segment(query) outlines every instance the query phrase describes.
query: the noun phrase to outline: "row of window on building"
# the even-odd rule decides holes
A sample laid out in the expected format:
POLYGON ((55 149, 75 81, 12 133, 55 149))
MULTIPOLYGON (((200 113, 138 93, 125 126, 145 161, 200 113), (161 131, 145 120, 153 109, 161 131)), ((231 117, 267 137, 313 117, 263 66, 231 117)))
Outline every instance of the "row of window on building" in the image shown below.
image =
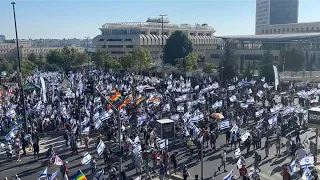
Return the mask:
POLYGON ((12 48, 12 45, 0 45, 0 48, 12 48))
POLYGON ((275 29, 271 30, 273 29, 262 30, 262 33, 265 34, 281 33, 282 31, 282 33, 289 32, 306 32, 319 31, 320 29, 320 27, 315 27, 317 28, 313 27, 309 28, 308 27, 306 28, 290 28, 284 29, 286 28, 280 29, 275 29))

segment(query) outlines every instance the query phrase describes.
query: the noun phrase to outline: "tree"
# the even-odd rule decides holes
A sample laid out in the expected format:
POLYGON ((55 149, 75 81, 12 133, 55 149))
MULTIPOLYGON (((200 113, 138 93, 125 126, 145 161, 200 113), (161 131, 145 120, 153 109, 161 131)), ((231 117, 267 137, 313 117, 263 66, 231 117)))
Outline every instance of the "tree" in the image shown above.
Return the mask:
POLYGON ((133 53, 126 53, 125 55, 119 58, 119 62, 120 62, 122 68, 125 69, 131 68, 133 67, 135 62, 134 63, 134 58, 133 53))
POLYGON ((71 70, 80 69, 85 62, 87 62, 89 57, 88 56, 86 53, 82 53, 77 51, 73 48, 64 47, 61 51, 57 50, 54 50, 52 51, 47 54, 47 63, 56 65, 62 70, 71 70))
POLYGON ((22 77, 25 78, 31 75, 34 70, 36 69, 36 65, 32 62, 26 59, 27 60, 23 60, 21 66, 22 64, 22 77))
POLYGON ((273 55, 270 50, 266 50, 268 51, 265 51, 262 57, 260 68, 261 72, 261 77, 265 77, 265 81, 268 82, 274 82, 275 79, 274 74, 273 66, 274 62, 274 58, 273 55))
POLYGON ((6 71, 8 73, 12 73, 14 72, 13 67, 13 63, 10 63, 7 59, 3 58, 0 58, 0 71, 3 72, 1 71, 6 71))
POLYGON ((97 68, 101 68, 106 66, 108 63, 108 61, 112 60, 112 58, 108 53, 107 51, 100 50, 96 50, 98 51, 93 52, 90 54, 91 58, 91 59, 94 63, 97 68))
POLYGON ((196 70, 198 67, 197 62, 199 57, 193 53, 191 53, 184 58, 180 58, 176 60, 176 66, 179 70, 183 72, 188 71, 196 70))
POLYGON ((117 70, 122 68, 122 66, 119 59, 113 58, 111 58, 107 63, 107 67, 112 69, 116 69, 117 70))
POLYGON ((207 65, 203 68, 203 72, 206 73, 211 74, 213 71, 213 69, 216 69, 216 65, 213 63, 209 62, 204 65, 207 65))
POLYGON ((253 63, 252 65, 249 61, 246 66, 246 68, 244 72, 244 76, 248 79, 246 80, 251 80, 253 76, 254 69, 253 68, 253 63))
POLYGON ((164 47, 164 63, 170 64, 175 66, 177 62, 176 59, 183 58, 185 57, 193 51, 192 43, 185 34, 184 35, 182 31, 176 31, 168 38, 164 47))
POLYGON ((223 55, 221 55, 219 65, 218 72, 219 70, 220 79, 224 81, 224 80, 228 80, 233 78, 236 74, 238 69, 239 60, 239 56, 234 53, 230 48, 227 41, 227 43, 225 45, 224 50, 225 50, 223 55))
POLYGON ((46 57, 47 61, 47 63, 52 64, 56 64, 59 68, 63 67, 64 62, 64 58, 62 52, 61 52, 57 50, 52 50, 54 51, 49 52, 46 57))
MULTIPOLYGON (((292 49, 288 51, 286 51, 284 52, 284 56, 285 60, 284 67, 285 70, 294 71, 299 71, 303 69, 304 67, 305 58, 302 51, 296 49, 292 49)), ((306 65, 308 66, 308 69, 312 68, 312 63, 311 65, 310 61, 307 61, 306 65)))
POLYGON ((151 57, 150 52, 145 49, 146 48, 139 47, 132 53, 133 63, 134 61, 134 66, 140 70, 142 70, 149 69, 151 66, 151 57))

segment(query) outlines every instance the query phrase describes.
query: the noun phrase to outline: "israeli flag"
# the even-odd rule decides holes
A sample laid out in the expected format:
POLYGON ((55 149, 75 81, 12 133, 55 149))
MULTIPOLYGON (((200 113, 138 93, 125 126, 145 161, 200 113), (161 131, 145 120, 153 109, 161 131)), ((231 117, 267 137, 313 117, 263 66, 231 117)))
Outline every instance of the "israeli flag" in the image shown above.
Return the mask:
POLYGON ((96 172, 95 177, 97 180, 104 180, 104 169, 99 170, 101 171, 96 172))
POLYGON ((176 120, 175 121, 179 120, 179 114, 177 114, 170 116, 171 121, 172 120, 176 120))
POLYGON ((307 156, 303 158, 300 160, 300 166, 303 167, 310 167, 314 166, 314 157, 312 156, 307 156))
POLYGON ((222 179, 224 180, 231 180, 233 175, 233 170, 231 170, 229 174, 222 179))
POLYGON ((180 112, 184 112, 184 106, 182 105, 178 105, 177 107, 177 111, 180 112))
POLYGON ((84 156, 81 162, 82 162, 83 165, 86 165, 90 163, 92 159, 91 155, 87 152, 84 156))
POLYGON ((296 160, 292 161, 288 167, 288 171, 290 175, 292 175, 296 172, 297 168, 296 164, 296 160))
POLYGON ((101 156, 105 148, 105 145, 103 141, 101 139, 98 145, 96 150, 99 156, 101 156))
POLYGON ((47 178, 48 174, 47 173, 47 168, 48 170, 47 166, 41 173, 39 176, 38 180, 40 180, 42 178, 47 178))
POLYGON ((220 126, 220 130, 222 130, 226 129, 230 127, 230 123, 229 120, 223 120, 225 121, 221 121, 220 126))
POLYGON ((311 173, 309 169, 309 168, 306 167, 304 170, 304 172, 302 176, 302 179, 305 180, 311 180, 311 176, 312 178, 311 173))
POLYGON ((170 106, 171 105, 167 104, 163 107, 163 112, 170 112, 170 106))
POLYGON ((142 115, 137 118, 138 122, 137 123, 137 127, 141 126, 143 123, 143 122, 147 120, 147 116, 146 115, 142 115))
POLYGON ((50 180, 54 180, 56 176, 57 176, 60 171, 55 171, 57 172, 52 173, 49 179, 50 180))

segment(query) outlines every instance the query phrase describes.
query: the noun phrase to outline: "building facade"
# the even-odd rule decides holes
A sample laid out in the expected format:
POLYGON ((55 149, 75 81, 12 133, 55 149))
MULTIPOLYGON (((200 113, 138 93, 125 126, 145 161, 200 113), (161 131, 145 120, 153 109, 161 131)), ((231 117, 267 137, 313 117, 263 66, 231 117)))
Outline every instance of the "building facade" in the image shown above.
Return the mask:
POLYGON ((132 52, 139 47, 143 47, 147 49, 151 54, 152 60, 155 65, 161 65, 162 49, 162 43, 165 44, 170 35, 175 31, 179 30, 186 34, 193 44, 194 52, 201 55, 205 55, 205 50, 210 49, 215 49, 219 40, 214 36, 215 30, 211 27, 206 24, 199 25, 199 24, 194 25, 184 24, 171 24, 167 19, 163 21, 163 24, 161 19, 149 19, 145 22, 114 23, 106 23, 100 28, 101 34, 95 37, 92 41, 96 48, 96 49, 105 50, 114 58, 118 58, 122 56, 126 53, 132 52), (163 38, 162 35, 162 24, 163 26, 163 38))
MULTIPOLYGON (((63 49, 63 47, 32 47, 31 42, 31 40, 19 40, 19 43, 20 57, 23 59, 27 58, 31 53, 33 53, 37 55, 41 55, 45 56, 46 55, 51 51, 55 50, 59 50, 59 51, 63 49)), ((10 41, 6 41, 5 43, 0 43, 0 57, 3 57, 12 59, 17 58, 17 51, 16 44, 14 40, 10 41)), ((80 52, 84 52, 86 50, 82 47, 75 47, 67 46, 67 47, 76 49, 76 50, 80 52)))
MULTIPOLYGON (((274 58, 274 62, 280 62, 281 58, 281 52, 289 50, 294 49, 300 50, 304 55, 307 62, 309 62, 312 55, 316 56, 316 59, 320 59, 320 33, 303 33, 299 34, 279 34, 257 35, 251 35, 229 36, 221 37, 224 43, 228 42, 229 47, 233 52, 239 56, 240 64, 242 64, 242 71, 249 64, 255 64, 257 68, 261 62, 262 57, 266 50, 270 50, 274 58)), ((220 62, 221 57, 225 53, 224 49, 213 49, 206 51, 205 60, 208 62, 214 62, 217 66, 220 62)), ((320 69, 320 61, 312 65, 314 69, 320 69)), ((285 60, 288 62, 290 60, 285 60)))
POLYGON ((298 18, 299 0, 256 0, 256 35, 260 28, 261 27, 270 25, 283 24, 296 23, 298 22, 298 18))
POLYGON ((262 26, 257 29, 256 33, 257 35, 266 34, 285 34, 304 33, 313 33, 320 32, 320 22, 308 22, 304 23, 300 23, 284 24, 272 25, 262 26))

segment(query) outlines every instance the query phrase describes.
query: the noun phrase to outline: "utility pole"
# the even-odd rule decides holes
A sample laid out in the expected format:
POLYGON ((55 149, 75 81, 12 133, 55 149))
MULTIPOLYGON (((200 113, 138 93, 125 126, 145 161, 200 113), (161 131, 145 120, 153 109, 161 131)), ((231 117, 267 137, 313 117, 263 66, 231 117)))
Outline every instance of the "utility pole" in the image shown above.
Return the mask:
POLYGON ((161 30, 162 45, 161 62, 162 61, 161 63, 162 67, 162 71, 164 68, 164 17, 168 16, 165 14, 161 14, 159 15, 161 18, 161 23, 162 23, 161 27, 162 31, 161 30))
POLYGON ((21 63, 20 52, 18 36, 17 27, 16 19, 15 8, 15 2, 11 2, 13 9, 14 23, 15 27, 16 45, 18 62, 19 80, 21 95, 20 93, 20 98, 22 106, 23 113, 24 125, 25 132, 28 132, 27 129, 28 126, 27 125, 26 108, 24 96, 24 92, 22 80, 22 70, 21 63))
MULTIPOLYGON (((91 37, 85 37, 86 39, 86 51, 89 56, 89 38, 91 37)), ((89 76, 89 72, 90 68, 89 59, 90 59, 88 55, 87 67, 88 65, 87 69, 88 73, 88 78, 89 76)))

